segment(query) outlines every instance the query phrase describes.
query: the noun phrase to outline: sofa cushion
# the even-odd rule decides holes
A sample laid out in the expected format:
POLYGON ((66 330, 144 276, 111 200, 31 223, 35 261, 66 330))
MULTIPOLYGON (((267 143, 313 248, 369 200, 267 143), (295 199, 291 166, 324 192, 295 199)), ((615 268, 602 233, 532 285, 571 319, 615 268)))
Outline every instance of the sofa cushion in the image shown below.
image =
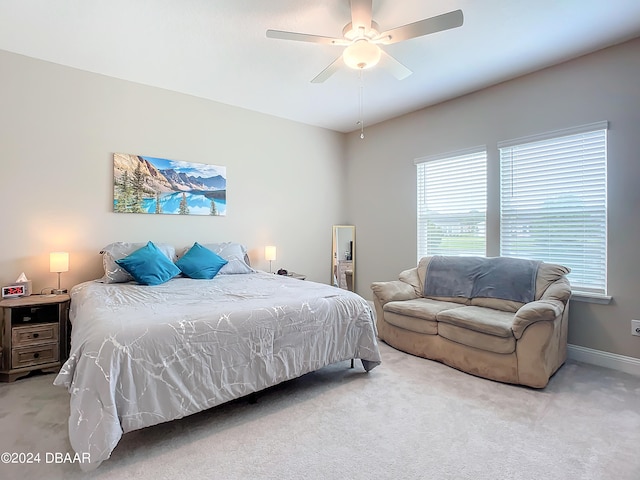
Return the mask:
POLYGON ((416 297, 422 297, 423 288, 418 275, 418 271, 415 267, 410 269, 402 271, 399 275, 399 280, 408 284, 412 286, 414 290, 416 297))
POLYGON ((433 321, 420 318, 403 315, 394 312, 384 311, 384 318, 385 322, 394 326, 411 332, 429 335, 437 335, 438 331, 438 324, 434 319, 433 321))
POLYGON ((513 337, 512 327, 515 314, 510 312, 505 312, 489 308, 477 306, 465 306, 439 312, 436 317, 436 321, 446 323, 471 330, 500 337, 513 337))
MULTIPOLYGON (((426 279, 426 273, 428 265, 432 258, 432 256, 427 256, 420 259, 417 269, 417 273, 419 281, 419 290, 417 291, 418 295, 423 296, 424 288, 424 283, 426 279)), ((470 305, 470 299, 465 297, 441 297, 429 296, 428 298, 445 302, 450 302, 465 305, 470 305)))
POLYGON ((518 302, 510 300, 506 300, 494 298, 487 298, 479 297, 470 299, 470 306, 478 306, 490 308, 507 312, 516 312, 525 304, 521 302, 518 302))
POLYGON ((435 297, 437 296, 431 297, 425 297, 436 301, 446 302, 449 303, 454 303, 460 306, 470 305, 471 299, 463 297, 435 297))
POLYGON ((485 351, 501 354, 509 354, 515 352, 516 340, 513 336, 509 337, 502 337, 470 330, 470 329, 443 322, 438 322, 438 334, 442 337, 457 343, 485 351))
POLYGON ((436 321, 436 315, 442 311, 452 309, 461 308, 464 306, 454 303, 422 298, 412 300, 387 302, 383 308, 384 313, 388 312, 431 321, 436 321))

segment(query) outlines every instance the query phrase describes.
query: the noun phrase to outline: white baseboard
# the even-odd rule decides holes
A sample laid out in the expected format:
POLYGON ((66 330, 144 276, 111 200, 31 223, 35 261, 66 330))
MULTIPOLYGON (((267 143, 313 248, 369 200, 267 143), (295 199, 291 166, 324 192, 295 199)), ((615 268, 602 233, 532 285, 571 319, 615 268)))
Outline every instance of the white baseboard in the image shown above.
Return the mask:
POLYGON ((573 360, 612 369, 631 374, 636 376, 640 376, 640 359, 611 353, 569 344, 567 347, 567 357, 573 360))

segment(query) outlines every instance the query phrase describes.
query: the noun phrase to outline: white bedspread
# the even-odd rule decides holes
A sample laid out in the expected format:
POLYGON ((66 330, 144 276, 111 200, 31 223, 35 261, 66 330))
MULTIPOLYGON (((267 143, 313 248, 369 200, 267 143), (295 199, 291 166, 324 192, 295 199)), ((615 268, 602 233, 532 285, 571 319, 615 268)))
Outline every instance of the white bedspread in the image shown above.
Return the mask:
POLYGON ((354 358, 361 360, 367 372, 380 363, 373 314, 367 302, 356 294, 327 285, 259 272, 254 274, 220 275, 211 280, 177 278, 158 286, 88 282, 75 286, 71 292, 72 345, 69 359, 63 366, 53 384, 67 387, 70 393, 69 437, 73 449, 80 454, 89 454, 91 463, 81 465, 86 470, 93 469, 110 456, 123 433, 186 416, 296 377, 333 363, 354 358))

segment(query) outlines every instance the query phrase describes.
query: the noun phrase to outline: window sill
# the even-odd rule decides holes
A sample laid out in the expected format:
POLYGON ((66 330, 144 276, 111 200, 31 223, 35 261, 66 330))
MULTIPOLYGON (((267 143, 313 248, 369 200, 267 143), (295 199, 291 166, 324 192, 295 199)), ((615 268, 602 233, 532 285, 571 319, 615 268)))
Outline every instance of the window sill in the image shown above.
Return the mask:
POLYGON ((613 298, 611 296, 599 294, 582 292, 573 292, 569 300, 588 303, 603 304, 609 304, 613 298))

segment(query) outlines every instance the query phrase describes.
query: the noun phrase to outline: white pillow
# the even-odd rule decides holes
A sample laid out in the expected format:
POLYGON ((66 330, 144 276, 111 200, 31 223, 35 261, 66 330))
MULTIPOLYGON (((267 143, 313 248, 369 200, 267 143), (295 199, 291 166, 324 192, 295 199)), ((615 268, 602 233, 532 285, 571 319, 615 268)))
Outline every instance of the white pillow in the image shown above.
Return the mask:
POLYGON ((234 242, 223 242, 225 243, 206 244, 202 244, 202 246, 207 248, 220 256, 224 259, 229 262, 219 270, 218 275, 223 274, 236 274, 255 273, 256 271, 248 265, 248 261, 247 250, 245 246, 234 242))
MULTIPOLYGON (((137 250, 147 245, 148 242, 141 243, 119 242, 114 242, 104 247, 100 252, 103 256, 103 260, 104 276, 97 281, 105 283, 122 283, 134 280, 132 276, 115 262, 116 261, 125 257, 137 250)), ((175 248, 172 245, 160 243, 154 243, 159 250, 173 262, 175 262, 176 258, 175 248)))

